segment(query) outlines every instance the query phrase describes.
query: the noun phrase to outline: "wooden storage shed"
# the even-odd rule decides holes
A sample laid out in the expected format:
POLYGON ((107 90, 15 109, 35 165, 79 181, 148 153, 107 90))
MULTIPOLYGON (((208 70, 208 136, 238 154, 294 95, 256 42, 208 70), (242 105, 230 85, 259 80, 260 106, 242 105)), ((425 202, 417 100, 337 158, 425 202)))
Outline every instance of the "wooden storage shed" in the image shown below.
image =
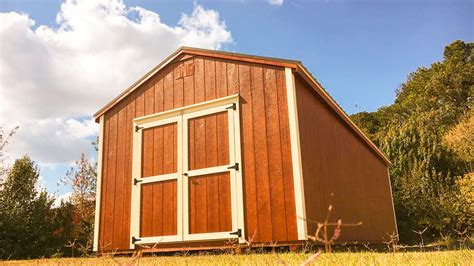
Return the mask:
POLYGON ((345 222, 363 222, 362 226, 342 228, 341 242, 381 243, 397 232, 388 171, 389 161, 349 118, 299 61, 287 60, 184 47, 175 52, 96 113, 95 118, 100 124, 97 196, 94 241, 94 251, 129 251, 146 245, 156 251, 215 248, 224 246, 232 239, 236 244, 250 241, 255 245, 279 244, 284 245, 299 244, 315 233, 316 225, 313 221, 323 221, 329 204, 333 205, 332 220, 341 219, 345 222))

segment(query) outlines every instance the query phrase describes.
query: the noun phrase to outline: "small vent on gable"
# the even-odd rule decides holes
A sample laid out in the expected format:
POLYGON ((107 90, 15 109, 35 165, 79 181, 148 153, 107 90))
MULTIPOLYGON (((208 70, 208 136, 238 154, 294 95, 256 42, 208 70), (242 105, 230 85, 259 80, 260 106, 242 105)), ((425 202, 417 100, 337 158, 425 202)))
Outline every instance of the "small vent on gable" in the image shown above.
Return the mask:
POLYGON ((183 65, 181 65, 177 67, 174 70, 174 77, 175 79, 179 79, 183 77, 183 65))
POLYGON ((194 62, 190 61, 184 64, 184 69, 185 71, 184 76, 190 76, 194 74, 194 62))

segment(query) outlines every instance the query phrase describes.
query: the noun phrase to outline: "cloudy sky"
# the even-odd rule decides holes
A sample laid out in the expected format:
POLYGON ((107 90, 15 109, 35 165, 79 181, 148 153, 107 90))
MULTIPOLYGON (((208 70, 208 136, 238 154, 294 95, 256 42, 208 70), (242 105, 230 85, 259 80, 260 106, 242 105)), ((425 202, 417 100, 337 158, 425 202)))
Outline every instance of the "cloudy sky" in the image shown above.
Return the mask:
POLYGON ((99 130, 91 115, 173 51, 183 45, 301 60, 348 113, 375 110, 394 101, 396 87, 405 80, 407 73, 441 59, 443 46, 457 39, 473 42, 474 34, 472 15, 474 1, 338 1, 334 0, 296 1, 281 0, 175 1, 70 0, 62 1, 18 1, 0 0, 0 126, 10 128, 19 125, 19 130, 8 150, 11 160, 27 153, 41 166, 41 186, 58 195, 66 194, 68 189, 57 185, 59 179, 83 151, 95 160, 95 154, 90 143, 99 130))

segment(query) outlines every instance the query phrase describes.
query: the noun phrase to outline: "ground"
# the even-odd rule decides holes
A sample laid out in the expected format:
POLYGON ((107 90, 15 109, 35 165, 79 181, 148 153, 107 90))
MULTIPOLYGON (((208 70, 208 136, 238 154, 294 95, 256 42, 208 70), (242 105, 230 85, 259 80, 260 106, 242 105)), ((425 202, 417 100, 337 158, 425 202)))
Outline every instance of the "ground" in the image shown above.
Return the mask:
MULTIPOLYGON (((23 265, 27 264, 42 265, 153 265, 220 265, 224 264, 229 265, 257 265, 280 264, 298 265, 302 263, 314 254, 310 254, 291 252, 274 254, 270 253, 237 255, 228 254, 214 255, 184 255, 165 256, 125 257, 117 257, 113 258, 109 256, 93 258, 72 258, 46 259, 15 261, 3 262, 9 265, 23 265)), ((463 250, 459 251, 416 252, 382 253, 370 252, 346 252, 327 254, 322 254, 315 258, 311 264, 318 265, 424 265, 474 265, 474 251, 470 250, 463 250)))

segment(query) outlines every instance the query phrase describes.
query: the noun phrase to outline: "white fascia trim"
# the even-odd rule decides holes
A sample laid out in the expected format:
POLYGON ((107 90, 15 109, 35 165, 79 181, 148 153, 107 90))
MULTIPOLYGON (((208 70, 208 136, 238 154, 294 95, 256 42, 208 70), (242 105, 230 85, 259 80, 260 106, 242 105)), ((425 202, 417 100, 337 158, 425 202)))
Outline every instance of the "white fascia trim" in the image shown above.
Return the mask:
POLYGON ((98 251, 99 243, 99 239, 100 217, 101 195, 102 171, 103 149, 103 144, 104 122, 104 115, 100 116, 99 129, 98 152, 97 176, 96 191, 95 215, 94 230, 93 249, 94 253, 98 251))
POLYGON ((295 79, 291 68, 285 68, 285 76, 287 93, 289 124, 291 149, 291 153, 293 170, 295 204, 297 224, 298 240, 307 240, 307 227, 305 203, 304 190, 303 175, 301 154, 300 141, 297 106, 295 79))

